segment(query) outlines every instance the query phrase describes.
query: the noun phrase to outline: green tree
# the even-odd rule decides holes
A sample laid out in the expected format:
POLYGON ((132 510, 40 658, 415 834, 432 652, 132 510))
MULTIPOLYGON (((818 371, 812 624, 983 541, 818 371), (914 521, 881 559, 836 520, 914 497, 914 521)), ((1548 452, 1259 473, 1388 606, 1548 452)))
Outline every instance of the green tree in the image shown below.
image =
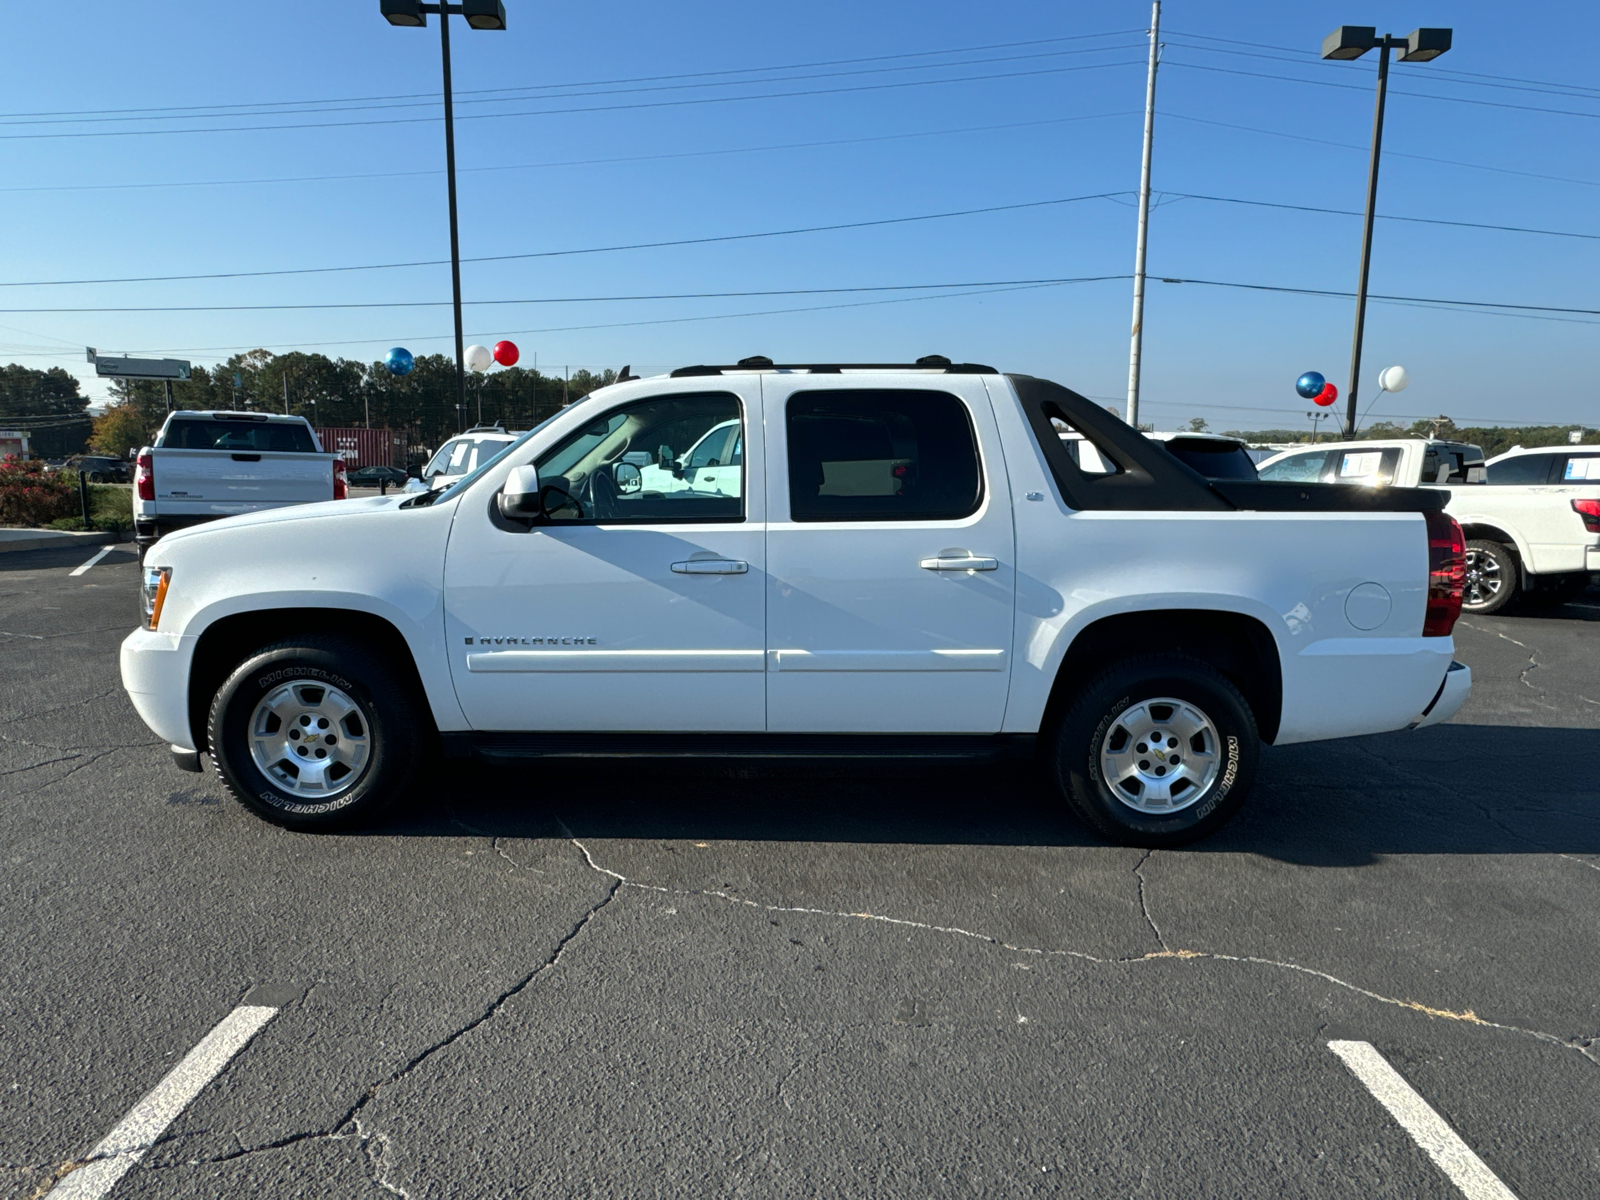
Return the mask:
POLYGON ((126 455, 130 449, 137 449, 147 445, 154 432, 147 424, 137 406, 129 402, 110 407, 94 421, 90 444, 93 449, 99 453, 120 458, 126 455))
POLYGON ((1191 418, 1188 424, 1188 432, 1199 433, 1208 431, 1208 424, 1204 418, 1198 417, 1191 418))
POLYGON ((61 457, 81 451, 90 433, 90 420, 86 412, 88 401, 81 393, 78 379, 58 367, 42 371, 13 363, 0 368, 0 424, 29 430, 32 454, 41 457, 61 457))

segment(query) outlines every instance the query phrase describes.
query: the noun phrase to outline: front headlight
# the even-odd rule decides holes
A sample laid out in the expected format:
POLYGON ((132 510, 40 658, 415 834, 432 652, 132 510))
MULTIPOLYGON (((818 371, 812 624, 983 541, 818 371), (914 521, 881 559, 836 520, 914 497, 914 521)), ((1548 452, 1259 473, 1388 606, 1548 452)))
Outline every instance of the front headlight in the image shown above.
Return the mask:
POLYGON ((142 571, 141 592, 141 614, 145 627, 151 631, 157 628, 173 570, 169 567, 159 567, 145 566, 142 571))

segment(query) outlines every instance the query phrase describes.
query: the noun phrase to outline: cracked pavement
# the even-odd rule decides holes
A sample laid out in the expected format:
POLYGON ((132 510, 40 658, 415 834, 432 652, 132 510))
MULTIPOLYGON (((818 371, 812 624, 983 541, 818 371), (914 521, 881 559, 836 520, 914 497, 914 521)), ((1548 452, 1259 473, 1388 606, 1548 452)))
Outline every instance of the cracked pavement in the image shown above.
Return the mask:
POLYGON ((1371 1041, 1522 1199, 1600 1194, 1600 787, 1582 767, 1600 744, 1594 597, 1544 616, 1467 618, 1457 653, 1474 668, 1474 695, 1455 721, 1434 730, 1266 751, 1256 792, 1239 821, 1201 847, 1152 853, 1107 846, 1057 811, 1027 771, 939 766, 741 767, 654 763, 436 771, 419 801, 372 831, 320 839, 282 832, 223 802, 214 778, 177 773, 116 685, 116 645, 134 617, 133 556, 121 551, 76 580, 77 551, 0 558, 0 616, 8 686, 0 694, 0 794, 7 954, 0 963, 0 1198, 39 1197, 229 1010, 249 995, 284 1006, 117 1185, 114 1197, 639 1195, 1456 1196, 1451 1186, 1324 1047, 1330 1037, 1371 1041))

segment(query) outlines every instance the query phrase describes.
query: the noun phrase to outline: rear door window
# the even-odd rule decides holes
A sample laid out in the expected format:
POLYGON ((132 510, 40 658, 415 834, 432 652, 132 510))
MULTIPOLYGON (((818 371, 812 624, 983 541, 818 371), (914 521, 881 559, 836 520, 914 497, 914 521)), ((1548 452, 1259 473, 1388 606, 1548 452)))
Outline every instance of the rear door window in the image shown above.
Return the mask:
POLYGON ((1364 486, 1386 486, 1391 483, 1400 460, 1400 448, 1370 450, 1360 449, 1331 452, 1335 470, 1331 482, 1364 486))
POLYGON ((276 452, 315 453, 317 449, 309 428, 303 424, 288 422, 255 422, 198 418, 194 419, 175 419, 169 422, 161 440, 161 449, 218 450, 238 452, 276 452))
POLYGON ((919 390, 864 389, 797 392, 788 399, 786 412, 791 520, 798 522, 845 521, 919 521, 959 519, 975 512, 983 498, 979 455, 971 421, 963 402, 951 393, 919 390))
POLYGON ((1561 481, 1592 482, 1600 482, 1600 455, 1592 455, 1578 456, 1574 455, 1567 458, 1561 473, 1561 481))
POLYGON ((1487 483, 1491 485, 1530 485, 1545 484, 1550 479, 1550 469, 1556 456, 1552 454, 1527 454, 1512 457, 1490 464, 1487 469, 1487 483))
POLYGON ((1329 451, 1318 451, 1292 454, 1259 469, 1259 477, 1264 480, 1298 483, 1321 482, 1327 462, 1329 451))

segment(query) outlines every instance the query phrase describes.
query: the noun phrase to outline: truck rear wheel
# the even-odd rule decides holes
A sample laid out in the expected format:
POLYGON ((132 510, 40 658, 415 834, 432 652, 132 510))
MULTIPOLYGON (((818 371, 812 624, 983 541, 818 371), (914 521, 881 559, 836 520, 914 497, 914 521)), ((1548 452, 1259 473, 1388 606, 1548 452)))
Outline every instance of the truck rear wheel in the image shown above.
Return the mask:
POLYGON ((365 645, 341 638, 316 636, 271 645, 253 654, 232 673, 212 700, 208 724, 209 751, 219 775, 237 800, 263 818, 292 829, 311 831, 347 827, 378 815, 400 795, 417 771, 421 738, 416 705, 403 683, 365 645))
POLYGON ((1464 611, 1480 615, 1495 613, 1510 605, 1520 591, 1520 576, 1518 562, 1512 550, 1502 543, 1490 540, 1474 539, 1466 542, 1466 575, 1462 607, 1464 611))
POLYGON ((1099 832, 1122 844, 1154 848, 1181 846, 1208 836, 1233 817, 1249 793, 1259 758, 1259 736, 1252 710, 1234 685, 1207 663, 1181 655, 1157 655, 1120 662, 1092 680, 1057 723, 1047 747, 1051 777, 1072 809, 1099 832))

